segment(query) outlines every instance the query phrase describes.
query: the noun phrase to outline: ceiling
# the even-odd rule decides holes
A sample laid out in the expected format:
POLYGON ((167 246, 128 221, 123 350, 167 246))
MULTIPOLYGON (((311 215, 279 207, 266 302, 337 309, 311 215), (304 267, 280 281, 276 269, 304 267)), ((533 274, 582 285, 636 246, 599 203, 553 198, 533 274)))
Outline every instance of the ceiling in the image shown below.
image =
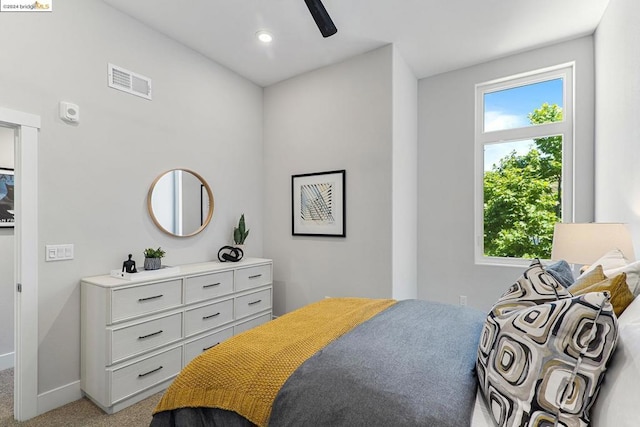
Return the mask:
POLYGON ((393 43, 418 79, 480 63, 511 54, 593 33, 610 0, 323 0, 324 5, 339 31, 333 36, 323 39, 303 0, 103 0, 108 4, 154 29, 176 40, 261 86, 267 86, 305 72, 393 43), (268 30, 275 38, 269 46, 259 42, 255 35, 258 30, 268 30))

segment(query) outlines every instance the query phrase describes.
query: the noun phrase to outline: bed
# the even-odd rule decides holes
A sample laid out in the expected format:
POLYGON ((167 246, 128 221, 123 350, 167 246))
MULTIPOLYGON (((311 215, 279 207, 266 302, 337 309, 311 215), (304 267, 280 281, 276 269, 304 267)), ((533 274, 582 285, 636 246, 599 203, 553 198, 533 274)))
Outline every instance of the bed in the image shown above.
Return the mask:
POLYGON ((624 395, 622 403, 640 397, 629 382, 619 378, 640 379, 635 359, 640 347, 635 325, 640 325, 640 304, 631 301, 618 326, 609 291, 592 291, 572 296, 568 285, 535 261, 496 303, 489 314, 476 309, 420 300, 389 300, 354 298, 328 298, 294 311, 230 339, 197 357, 183 370, 163 396, 154 413, 151 427, 188 426, 397 426, 480 427, 520 425, 552 426, 557 418, 560 426, 637 426, 635 415, 624 416, 630 409, 623 406, 618 395, 624 395), (608 368, 617 381, 604 380, 608 368), (620 370, 635 371, 631 377, 620 370), (522 342, 535 345, 518 347, 522 342), (617 343, 623 350, 615 353, 617 343))

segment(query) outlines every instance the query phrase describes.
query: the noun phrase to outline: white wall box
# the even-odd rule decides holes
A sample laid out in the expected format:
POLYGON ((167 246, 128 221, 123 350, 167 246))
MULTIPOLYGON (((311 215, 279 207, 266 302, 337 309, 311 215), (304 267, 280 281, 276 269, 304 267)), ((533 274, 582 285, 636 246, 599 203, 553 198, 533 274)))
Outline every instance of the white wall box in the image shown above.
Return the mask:
POLYGON ((84 278, 81 282, 81 387, 84 394, 106 412, 111 414, 166 388, 183 367, 201 353, 236 334, 269 321, 272 317, 272 261, 267 259, 249 258, 236 263, 209 262, 179 266, 175 274, 128 280, 107 275, 84 278))

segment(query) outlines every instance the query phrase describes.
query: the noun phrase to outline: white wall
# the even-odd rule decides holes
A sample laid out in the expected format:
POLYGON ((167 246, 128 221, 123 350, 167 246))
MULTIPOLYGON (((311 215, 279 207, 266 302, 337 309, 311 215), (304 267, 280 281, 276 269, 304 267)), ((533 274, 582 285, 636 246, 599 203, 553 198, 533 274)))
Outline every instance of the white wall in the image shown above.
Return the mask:
POLYGON ((594 98, 593 41, 590 36, 428 78, 419 81, 418 212, 419 216, 418 257, 419 298, 458 304, 459 295, 467 295, 469 304, 488 311, 492 304, 521 274, 522 268, 475 265, 474 259, 474 112, 475 84, 549 66, 575 61, 575 221, 593 221, 593 144, 594 98))
POLYGON ((418 168, 417 155, 417 87, 417 80, 397 49, 393 49, 393 94, 392 123, 393 129, 392 152, 392 260, 392 296, 396 299, 417 298, 417 227, 418 223, 417 212, 417 172, 418 168))
POLYGON ((307 73, 266 88, 264 97, 265 189, 265 255, 274 259, 274 312, 280 314, 327 296, 351 296, 381 298, 409 298, 417 296, 416 242, 417 148, 417 81, 401 56, 391 44, 338 64, 307 73), (346 169, 346 238, 291 236, 291 174, 346 169))
POLYGON ((392 46, 387 46, 343 62, 302 75, 266 88, 264 94, 265 194, 265 255, 274 259, 274 312, 280 314, 327 296, 391 297, 392 173, 392 46), (346 238, 291 236, 291 175, 346 169, 346 238))
POLYGON ((262 89, 198 54, 141 25, 98 0, 71 0, 56 3, 53 13, 1 13, 0 39, 12 42, 3 44, 4 66, 0 67, 1 106, 42 116, 42 126, 39 136, 39 226, 42 257, 37 267, 39 271, 39 393, 78 382, 80 366, 80 316, 79 279, 84 276, 108 273, 110 269, 120 267, 130 252, 141 266, 143 248, 160 246, 168 252, 164 262, 169 265, 214 260, 219 247, 230 242, 231 231, 241 212, 245 213, 252 233, 246 245, 250 256, 262 256, 262 188, 263 166, 262 139, 262 89), (166 235, 155 227, 146 210, 147 191, 154 178, 162 172, 178 166, 199 172, 211 185, 216 200, 213 221, 204 232, 192 238, 177 238, 166 235), (153 78, 153 101, 107 88, 107 67, 108 61, 153 78), (44 245, 72 242, 75 246, 75 260, 44 263, 44 245), (58 103, 61 99, 80 105, 80 124, 68 125, 57 118, 58 103))
POLYGON ((640 27, 637 20, 640 15, 640 3, 634 0, 611 0, 606 12, 595 34, 596 105, 595 192, 596 220, 600 222, 627 222, 631 226, 636 254, 640 253, 640 163, 640 57, 638 53, 640 46, 640 27))
MULTIPOLYGON (((14 350, 14 249, 14 228, 0 228, 0 370, 14 366, 13 354, 14 350)), ((0 167, 14 169, 14 130, 12 129, 0 126, 0 167)))

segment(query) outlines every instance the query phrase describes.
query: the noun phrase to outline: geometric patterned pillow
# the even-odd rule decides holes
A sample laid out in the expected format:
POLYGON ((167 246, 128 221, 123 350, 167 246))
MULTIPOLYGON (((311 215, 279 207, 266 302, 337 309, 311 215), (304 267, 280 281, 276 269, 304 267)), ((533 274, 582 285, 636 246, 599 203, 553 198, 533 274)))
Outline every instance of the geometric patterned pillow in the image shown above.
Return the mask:
POLYGON ((557 300, 563 298, 569 298, 572 296, 567 289, 562 286, 554 277, 546 272, 539 260, 536 259, 517 281, 504 293, 492 308, 492 312, 496 317, 505 314, 509 311, 537 305, 543 303, 557 300))
POLYGON ((499 426, 553 426, 557 419, 559 427, 587 426, 589 422, 589 411, 595 400, 606 369, 606 365, 615 348, 618 334, 617 321, 606 293, 591 293, 574 297, 546 272, 539 261, 535 261, 518 280, 498 301, 488 315, 481 335, 476 366, 480 390, 495 421, 499 426))

